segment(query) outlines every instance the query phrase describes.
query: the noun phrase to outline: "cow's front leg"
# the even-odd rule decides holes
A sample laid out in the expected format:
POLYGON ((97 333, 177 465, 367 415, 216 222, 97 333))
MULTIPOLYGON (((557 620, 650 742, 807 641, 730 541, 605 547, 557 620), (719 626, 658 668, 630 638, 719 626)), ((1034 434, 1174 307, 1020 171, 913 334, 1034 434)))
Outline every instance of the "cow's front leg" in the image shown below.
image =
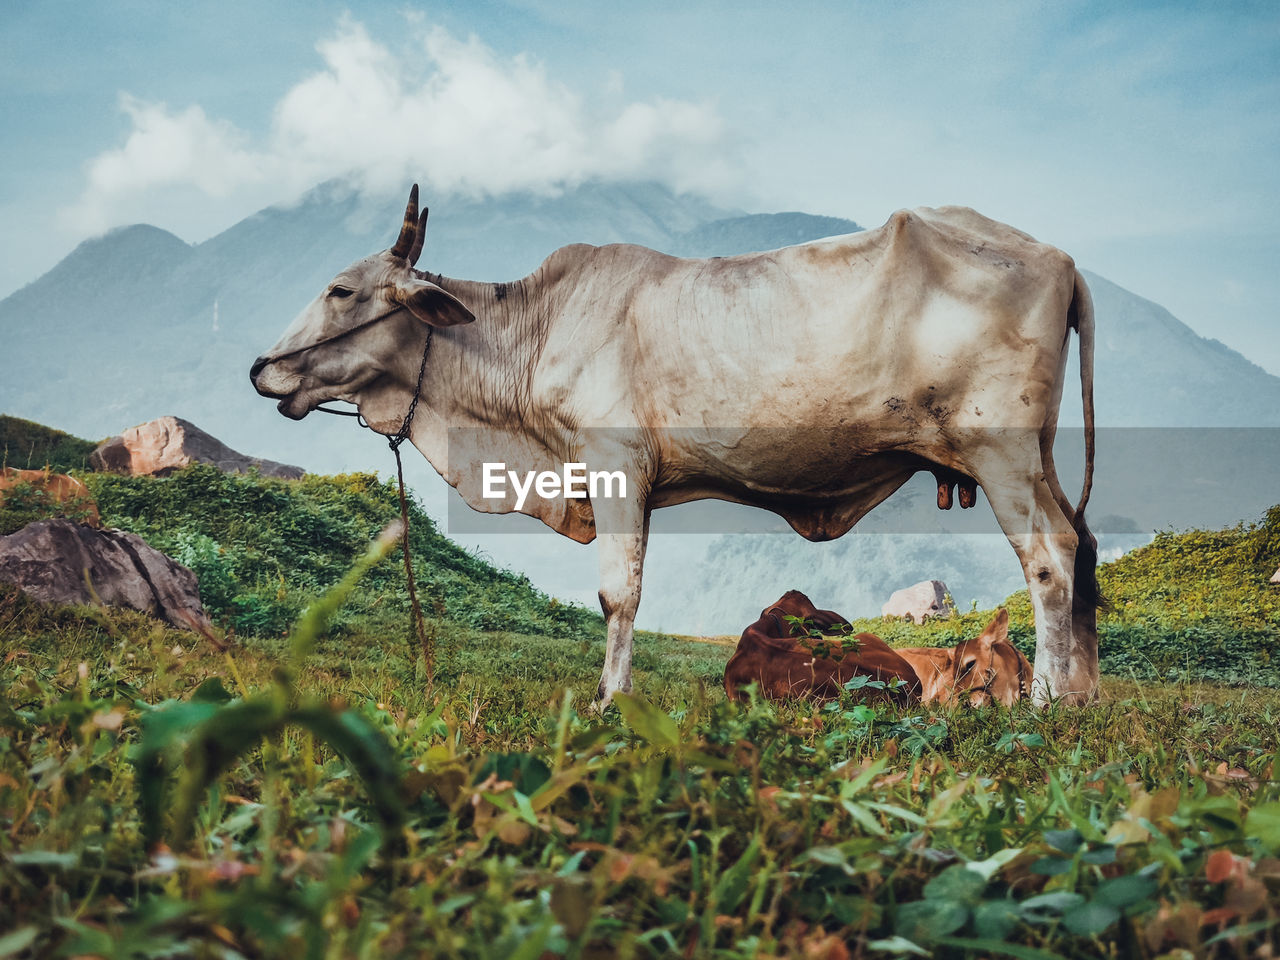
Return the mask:
POLYGON ((600 708, 607 707, 616 691, 631 692, 633 626, 641 595, 642 574, 649 524, 648 512, 641 503, 601 499, 593 502, 597 533, 600 580, 599 599, 607 627, 605 661, 597 693, 600 708))

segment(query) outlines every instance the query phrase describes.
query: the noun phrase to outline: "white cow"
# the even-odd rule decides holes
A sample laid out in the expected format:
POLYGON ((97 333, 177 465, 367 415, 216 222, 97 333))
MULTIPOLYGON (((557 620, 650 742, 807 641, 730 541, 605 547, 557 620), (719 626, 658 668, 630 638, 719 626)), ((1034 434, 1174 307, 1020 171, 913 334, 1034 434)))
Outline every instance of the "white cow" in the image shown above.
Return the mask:
POLYGON ((373 429, 392 436, 402 427, 425 368, 409 439, 473 508, 491 513, 515 510, 514 494, 487 499, 481 463, 502 461, 515 471, 562 471, 565 462, 626 474, 627 497, 571 499, 529 495, 520 509, 581 543, 599 538, 600 600, 609 634, 598 697, 630 689, 634 624, 651 510, 709 497, 773 510, 810 541, 838 538, 920 469, 979 483, 1024 567, 1036 620, 1035 697, 1085 702, 1097 694, 1096 544, 1083 519, 1093 471, 1093 312, 1088 288, 1069 255, 964 207, 899 211, 878 229, 760 253, 713 259, 680 259, 634 245, 564 246, 525 279, 500 284, 463 281, 414 270, 427 219, 418 217, 415 184, 397 244, 343 270, 250 370, 254 387, 294 420, 332 398, 355 404, 373 429), (1073 507, 1055 475, 1052 450, 1072 328, 1079 332, 1086 452, 1084 491, 1073 507))

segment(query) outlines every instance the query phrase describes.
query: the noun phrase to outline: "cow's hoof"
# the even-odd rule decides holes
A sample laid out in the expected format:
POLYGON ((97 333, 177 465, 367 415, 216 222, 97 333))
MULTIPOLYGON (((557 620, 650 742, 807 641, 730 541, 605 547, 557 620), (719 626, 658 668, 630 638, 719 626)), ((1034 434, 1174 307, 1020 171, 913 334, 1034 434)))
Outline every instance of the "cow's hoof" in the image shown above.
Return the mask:
POLYGON ((616 687, 608 685, 602 680, 597 689, 596 696, 591 709, 599 714, 603 714, 612 704, 614 695, 618 693, 631 694, 631 684, 616 687))

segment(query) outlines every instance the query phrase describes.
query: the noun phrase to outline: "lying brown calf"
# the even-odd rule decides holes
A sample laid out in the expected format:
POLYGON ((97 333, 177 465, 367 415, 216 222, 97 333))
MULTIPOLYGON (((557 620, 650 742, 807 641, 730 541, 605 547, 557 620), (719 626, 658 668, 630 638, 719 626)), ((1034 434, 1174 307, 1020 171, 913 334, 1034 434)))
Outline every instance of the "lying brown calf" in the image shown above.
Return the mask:
POLYGON ((828 700, 838 698, 844 683, 863 675, 887 684, 897 679, 903 683, 893 689, 862 688, 863 699, 885 699, 904 706, 920 699, 921 685, 911 664, 878 637, 866 633, 848 636, 849 622, 832 611, 817 609, 805 595, 792 589, 763 611, 759 619, 744 631, 735 652, 725 668, 725 689, 730 700, 742 699, 742 688, 757 681, 762 696, 774 700, 801 698, 828 700), (808 636, 809 631, 785 618, 800 617, 823 635, 808 636))
POLYGON ((25 470, 6 467, 0 469, 0 502, 5 500, 5 492, 23 483, 42 491, 54 502, 65 505, 70 513, 82 518, 82 522, 94 527, 100 527, 101 523, 97 506, 86 486, 80 481, 68 475, 53 473, 48 470, 25 470))
POLYGON ((953 648, 899 648, 895 651, 912 665, 922 685, 921 699, 925 702, 964 703, 981 706, 992 700, 1009 706, 1029 694, 1033 674, 1030 663, 1008 640, 1008 612, 1002 609, 979 637, 964 641, 953 648))

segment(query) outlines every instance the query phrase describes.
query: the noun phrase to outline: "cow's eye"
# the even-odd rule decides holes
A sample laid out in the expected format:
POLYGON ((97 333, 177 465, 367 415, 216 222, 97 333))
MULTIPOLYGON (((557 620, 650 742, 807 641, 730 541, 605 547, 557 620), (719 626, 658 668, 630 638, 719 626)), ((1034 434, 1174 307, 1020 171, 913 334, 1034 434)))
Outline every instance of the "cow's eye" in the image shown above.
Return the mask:
POLYGON ((355 293, 351 289, 339 286, 335 286, 329 290, 328 295, 329 298, 345 299, 352 296, 355 293))
POLYGON ((962 665, 962 667, 957 676, 957 679, 963 679, 969 675, 976 665, 976 660, 971 660, 962 665))

